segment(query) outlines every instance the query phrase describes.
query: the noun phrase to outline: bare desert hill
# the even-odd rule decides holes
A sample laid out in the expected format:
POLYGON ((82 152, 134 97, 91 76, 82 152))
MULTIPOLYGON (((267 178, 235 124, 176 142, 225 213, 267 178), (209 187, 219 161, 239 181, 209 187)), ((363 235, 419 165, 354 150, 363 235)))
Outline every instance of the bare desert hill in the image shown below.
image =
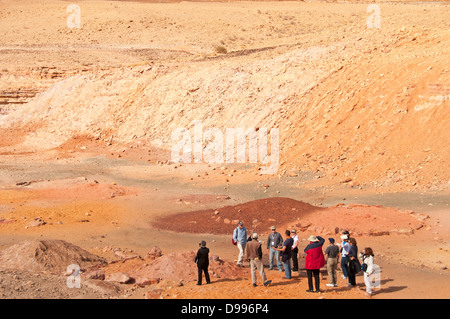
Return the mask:
MULTIPOLYGON (((2 22, 6 33, 2 41, 15 49, 2 48, 2 64, 9 63, 8 71, 3 70, 2 77, 8 79, 26 66, 11 61, 13 52, 24 49, 31 62, 40 51, 50 54, 47 67, 59 69, 64 60, 81 62, 89 58, 85 54, 104 54, 103 63, 115 52, 116 67, 100 67, 96 62, 77 74, 64 74, 30 101, 0 118, 2 128, 16 128, 30 131, 16 148, 26 152, 53 148, 78 135, 93 137, 100 142, 129 143, 141 139, 170 150, 172 132, 179 127, 193 131, 194 121, 202 121, 204 130, 213 127, 225 132, 226 128, 280 128, 280 161, 284 170, 314 170, 336 183, 380 185, 403 190, 422 188, 442 189, 447 187, 448 173, 445 163, 449 155, 448 112, 448 39, 448 6, 417 6, 383 5, 381 28, 367 28, 365 5, 297 3, 270 3, 265 11, 249 3, 229 3, 219 15, 219 4, 137 4, 101 2, 83 5, 83 28, 69 29, 56 19, 41 30, 24 27, 16 38, 8 18, 14 11, 14 3, 8 4, 2 22), (30 38, 37 44, 25 49, 30 38), (170 50, 165 43, 177 44, 170 50), (218 45, 226 50, 217 54, 218 45), (101 10, 101 6, 118 10, 101 10), (120 9, 120 19, 114 21, 120 9)), ((63 6, 60 2, 50 1, 48 7, 63 6)), ((66 13, 56 11, 60 21, 66 13)), ((35 79, 41 85, 48 80, 35 79)))

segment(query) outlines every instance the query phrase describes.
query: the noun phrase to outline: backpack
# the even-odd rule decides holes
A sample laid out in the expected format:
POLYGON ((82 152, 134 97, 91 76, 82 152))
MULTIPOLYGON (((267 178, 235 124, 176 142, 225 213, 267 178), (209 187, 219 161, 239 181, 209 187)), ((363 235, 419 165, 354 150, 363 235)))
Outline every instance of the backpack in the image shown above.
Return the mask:
POLYGON ((233 233, 232 242, 233 245, 237 245, 237 241, 234 240, 234 235, 236 234, 237 230, 238 229, 234 229, 233 233))
POLYGON ((365 258, 364 256, 363 259, 363 263, 361 265, 361 270, 364 272, 366 272, 368 267, 368 265, 364 262, 365 258))
POLYGON ((364 272, 366 272, 368 267, 368 265, 367 264, 363 262, 361 266, 361 270, 364 272))

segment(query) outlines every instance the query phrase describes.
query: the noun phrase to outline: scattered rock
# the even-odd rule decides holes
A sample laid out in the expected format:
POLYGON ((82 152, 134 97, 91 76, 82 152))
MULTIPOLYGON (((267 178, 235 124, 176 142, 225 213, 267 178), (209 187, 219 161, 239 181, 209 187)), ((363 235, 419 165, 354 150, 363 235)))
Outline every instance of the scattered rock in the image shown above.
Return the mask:
POLYGON ((152 247, 147 254, 147 257, 152 258, 157 258, 162 256, 162 250, 157 246, 152 247))
POLYGON ((125 284, 130 283, 132 279, 127 273, 122 272, 118 272, 116 273, 112 273, 107 275, 105 279, 105 281, 121 283, 119 284, 125 284))
POLYGON ((87 279, 82 281, 82 285, 94 290, 95 291, 104 295, 111 296, 116 294, 120 292, 120 288, 116 285, 114 283, 102 280, 92 279, 87 279))
POLYGON ((28 186, 32 183, 30 182, 19 182, 15 184, 17 185, 15 186, 28 186))
POLYGON ((138 286, 142 287, 151 285, 155 285, 159 283, 161 279, 157 278, 137 277, 135 278, 135 282, 138 286))
POLYGON ((402 227, 397 230, 397 233, 400 235, 409 235, 414 234, 414 229, 413 229, 409 227, 402 227))
POLYGON ((390 232, 388 231, 369 231, 368 235, 371 236, 385 236, 390 234, 390 232))
POLYGON ((114 255, 122 259, 122 260, 126 260, 135 258, 139 258, 140 256, 136 254, 129 254, 125 252, 120 249, 116 249, 115 251, 114 249, 114 255))
POLYGON ((27 229, 31 227, 38 227, 46 224, 46 222, 40 218, 35 218, 34 220, 28 223, 25 227, 27 229))
POLYGON ((220 256, 215 255, 211 255, 210 258, 211 261, 217 263, 221 265, 225 262, 218 257, 220 256))
POLYGON ((163 291, 163 289, 152 289, 154 290, 147 291, 145 294, 145 299, 160 299, 162 298, 161 294, 163 291))
POLYGON ((95 269, 97 270, 93 270, 82 273, 82 278, 87 279, 105 280, 105 273, 104 271, 100 269, 95 269))

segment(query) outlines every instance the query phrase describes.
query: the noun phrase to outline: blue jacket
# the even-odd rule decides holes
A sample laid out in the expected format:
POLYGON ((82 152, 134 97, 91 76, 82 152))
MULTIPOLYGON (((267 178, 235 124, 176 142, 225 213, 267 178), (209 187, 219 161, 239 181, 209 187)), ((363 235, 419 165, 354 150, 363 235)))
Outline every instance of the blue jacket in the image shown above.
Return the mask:
POLYGON ((236 242, 240 242, 240 243, 245 245, 247 241, 247 232, 245 227, 241 227, 243 228, 241 229, 238 227, 236 227, 233 232, 233 238, 236 242))

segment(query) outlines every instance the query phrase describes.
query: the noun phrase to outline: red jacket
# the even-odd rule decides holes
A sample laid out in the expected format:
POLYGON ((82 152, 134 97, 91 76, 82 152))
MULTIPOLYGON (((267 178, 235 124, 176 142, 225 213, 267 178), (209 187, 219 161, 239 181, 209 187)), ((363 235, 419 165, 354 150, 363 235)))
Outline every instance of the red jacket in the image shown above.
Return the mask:
POLYGON ((322 247, 325 241, 326 240, 319 236, 317 236, 317 239, 319 239, 319 242, 313 242, 306 246, 306 247, 304 251, 307 255, 305 259, 305 269, 313 270, 315 269, 319 269, 325 265, 325 259, 323 254, 322 247))

